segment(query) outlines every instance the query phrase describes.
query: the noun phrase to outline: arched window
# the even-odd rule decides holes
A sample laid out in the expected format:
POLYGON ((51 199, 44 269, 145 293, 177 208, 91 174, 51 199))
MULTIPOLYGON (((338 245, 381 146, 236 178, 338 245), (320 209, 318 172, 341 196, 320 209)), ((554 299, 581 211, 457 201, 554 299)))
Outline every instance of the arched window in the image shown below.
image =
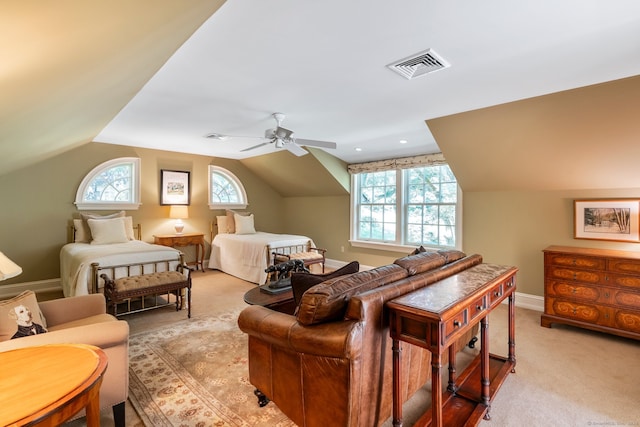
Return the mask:
POLYGON ((138 209, 140 202, 140 158, 129 157, 113 159, 97 166, 86 175, 77 190, 75 204, 79 210, 107 210, 120 209, 127 210, 138 209))
POLYGON ((248 202, 245 190, 239 179, 231 172, 221 167, 209 165, 209 205, 210 209, 244 209, 248 204, 248 202))

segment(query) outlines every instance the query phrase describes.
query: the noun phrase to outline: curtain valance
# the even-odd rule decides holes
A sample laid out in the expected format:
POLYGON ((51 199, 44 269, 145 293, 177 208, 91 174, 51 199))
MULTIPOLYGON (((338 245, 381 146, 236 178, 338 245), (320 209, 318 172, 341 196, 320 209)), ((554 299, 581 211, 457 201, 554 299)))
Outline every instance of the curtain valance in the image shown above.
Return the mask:
POLYGON ((353 164, 348 165, 348 171, 352 174, 356 174, 366 172, 375 172, 399 169, 405 169, 424 166, 429 166, 447 164, 442 153, 436 153, 434 154, 429 154, 393 159, 353 164))

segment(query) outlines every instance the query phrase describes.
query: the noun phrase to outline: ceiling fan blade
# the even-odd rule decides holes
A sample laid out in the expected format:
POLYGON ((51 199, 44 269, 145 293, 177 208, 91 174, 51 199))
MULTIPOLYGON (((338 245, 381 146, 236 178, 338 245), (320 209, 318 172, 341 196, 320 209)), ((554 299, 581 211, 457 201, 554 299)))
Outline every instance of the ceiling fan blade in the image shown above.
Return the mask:
POLYGON ((213 132, 206 135, 203 137, 210 139, 220 140, 224 140, 236 138, 247 139, 264 139, 264 137, 258 136, 247 136, 233 135, 229 135, 218 133, 213 132))
POLYGON ((255 149, 263 146, 272 143, 272 141, 268 141, 251 147, 240 150, 242 152, 243 152, 255 149))
POLYGON ((299 157, 308 154, 308 151, 301 147, 295 143, 291 142, 293 143, 288 143, 284 144, 284 148, 285 148, 290 152, 295 155, 299 157))
POLYGON ((321 141, 296 138, 295 138, 294 142, 300 145, 305 146, 309 146, 334 149, 338 146, 335 142, 321 141))

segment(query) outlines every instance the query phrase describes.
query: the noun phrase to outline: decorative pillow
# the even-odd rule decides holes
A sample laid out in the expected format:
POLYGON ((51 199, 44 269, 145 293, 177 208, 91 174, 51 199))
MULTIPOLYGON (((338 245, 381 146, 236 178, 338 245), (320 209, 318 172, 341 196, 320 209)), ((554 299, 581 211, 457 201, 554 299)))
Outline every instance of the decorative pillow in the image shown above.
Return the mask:
MULTIPOLYGON (((74 219, 74 224, 76 237, 74 241, 78 243, 90 243, 92 240, 91 230, 90 229, 87 221, 90 219, 105 219, 122 218, 126 215, 125 211, 120 211, 120 212, 108 215, 87 214, 83 213, 80 214, 81 219, 81 223, 77 227, 74 219), (79 236, 83 239, 79 240, 78 236, 79 236)), ((133 230, 131 233, 133 239, 133 230)))
POLYGON ((235 222, 235 218, 234 215, 237 214, 243 216, 248 216, 252 214, 249 212, 240 212, 232 210, 226 210, 227 221, 228 233, 232 234, 236 232, 235 222))
POLYGON ((234 214, 235 228, 235 234, 255 234, 256 232, 254 225, 254 217, 252 213, 248 216, 243 216, 238 214, 234 214))
POLYGON ((45 320, 40 311, 34 291, 26 291, 11 299, 0 302, 0 341, 4 341, 25 336, 39 334, 47 332, 45 320))
POLYGON ((125 216, 124 219, 125 230, 127 237, 128 240, 133 241, 131 240, 136 240, 135 233, 133 227, 133 220, 131 216, 125 216))
POLYGON ((216 218, 218 234, 225 234, 229 233, 228 221, 228 217, 226 215, 224 216, 216 216, 216 218))
POLYGON ((421 245, 419 248, 417 248, 408 255, 414 255, 418 254, 422 252, 426 252, 428 250, 421 245))
POLYGON ((346 311, 349 300, 351 296, 400 280, 409 276, 407 270, 397 265, 391 264, 365 271, 361 271, 347 276, 343 276, 325 281, 312 287, 303 294, 296 316, 298 322, 304 325, 309 325, 342 319, 346 311))
POLYGON ((312 274, 304 272, 296 272, 291 274, 291 282, 295 305, 299 304, 304 292, 315 285, 330 279, 346 275, 355 273, 359 271, 359 261, 353 261, 332 272, 321 274, 312 274))
POLYGON ((129 241, 125 226, 125 218, 115 218, 113 219, 103 219, 99 220, 95 219, 90 219, 87 221, 91 230, 92 238, 91 244, 95 245, 100 244, 124 243, 129 241))

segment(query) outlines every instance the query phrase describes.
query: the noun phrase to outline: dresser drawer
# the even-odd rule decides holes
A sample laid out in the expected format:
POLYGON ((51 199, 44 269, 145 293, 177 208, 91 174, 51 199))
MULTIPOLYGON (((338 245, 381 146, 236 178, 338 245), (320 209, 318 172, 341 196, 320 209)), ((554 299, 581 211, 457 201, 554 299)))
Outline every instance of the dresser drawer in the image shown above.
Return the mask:
POLYGON ((598 303, 605 303, 611 301, 611 291, 599 287, 586 285, 579 283, 564 281, 548 280, 546 283, 546 291, 548 296, 563 297, 567 299, 578 299, 589 302, 598 303))
POLYGON ((640 312, 640 292, 635 292, 627 290, 615 290, 613 296, 614 303, 627 308, 639 310, 640 312))
POLYGON ((577 281, 594 284, 606 283, 606 273, 602 271, 597 271, 583 270, 553 266, 548 266, 545 270, 545 274, 547 278, 577 281))
POLYGON ((608 260, 608 270, 612 272, 640 275, 640 260, 626 259, 621 259, 613 258, 608 260))
POLYGON ((616 274, 608 274, 607 279, 607 284, 614 286, 634 288, 640 291, 640 276, 635 276, 616 274))
POLYGON ((620 310, 616 310, 614 320, 614 327, 616 327, 631 332, 640 333, 640 311, 627 310, 623 309, 618 309, 620 310))
POLYGON ((545 253, 545 264, 551 265, 571 267, 600 270, 604 270, 606 265, 605 259, 601 258, 584 256, 572 254, 560 253, 545 253))
POLYGON ((472 320, 486 312, 488 304, 487 305, 485 296, 482 296, 475 301, 469 306, 468 310, 470 314, 470 319, 472 320))
POLYGON ((608 327, 611 323, 611 309, 594 304, 584 303, 558 298, 554 298, 548 297, 545 301, 545 313, 563 317, 574 320, 596 324, 608 327))

